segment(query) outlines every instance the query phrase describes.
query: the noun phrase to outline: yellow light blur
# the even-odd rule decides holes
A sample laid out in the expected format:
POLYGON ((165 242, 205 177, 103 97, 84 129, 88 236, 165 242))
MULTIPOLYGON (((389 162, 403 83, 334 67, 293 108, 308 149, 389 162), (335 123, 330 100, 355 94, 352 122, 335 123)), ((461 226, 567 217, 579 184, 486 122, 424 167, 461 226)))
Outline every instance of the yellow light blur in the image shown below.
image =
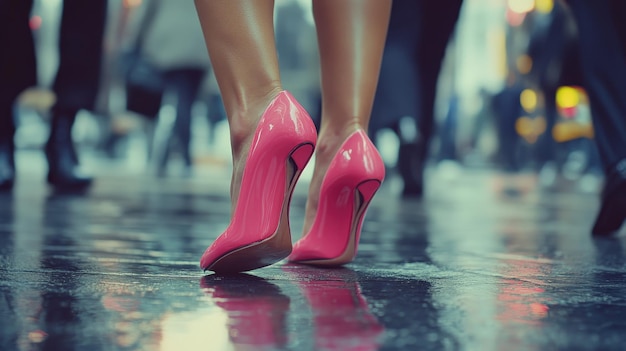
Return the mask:
POLYGON ((553 9, 554 5, 554 0, 536 0, 535 3, 535 7, 537 11, 541 13, 546 14, 550 13, 553 9))
POLYGON ((524 138, 527 142, 532 144, 536 142, 539 136, 543 134, 546 130, 547 124, 545 119, 542 115, 535 118, 525 116, 520 118, 516 122, 515 127, 518 134, 524 138))
POLYGON ((573 121, 568 121, 566 122, 561 122, 555 125, 552 131, 553 138, 558 142, 565 142, 570 141, 576 139, 583 138, 594 139, 594 130, 592 124, 583 124, 573 121))
POLYGON ((563 86, 558 88, 556 95, 557 106, 561 108, 569 108, 576 107, 580 101, 579 93, 577 89, 569 86, 563 86))
POLYGON ((531 71, 533 63, 532 58, 528 55, 522 55, 518 57, 516 61, 516 65, 518 70, 521 74, 527 74, 531 71))
POLYGON ((503 80, 505 79, 508 73, 507 60, 507 46, 506 31, 501 28, 496 28, 488 31, 488 39, 491 47, 495 48, 495 50, 497 61, 497 70, 499 77, 503 80))
POLYGON ((521 14, 530 12, 531 11, 535 8, 535 0, 508 0, 508 6, 511 11, 521 14))
POLYGON ((525 111, 529 113, 531 113, 536 110, 537 104, 537 94, 531 89, 524 89, 520 95, 520 103, 525 111))

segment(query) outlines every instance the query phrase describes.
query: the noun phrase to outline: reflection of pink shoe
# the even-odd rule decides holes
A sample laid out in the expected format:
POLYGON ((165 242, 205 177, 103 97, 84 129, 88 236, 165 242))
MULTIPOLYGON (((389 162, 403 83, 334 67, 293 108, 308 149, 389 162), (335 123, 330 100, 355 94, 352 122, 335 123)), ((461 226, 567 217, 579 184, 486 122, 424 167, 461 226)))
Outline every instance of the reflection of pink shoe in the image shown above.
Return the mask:
POLYGON ((358 130, 349 136, 343 144, 331 162, 321 186, 318 210, 313 224, 309 232, 295 244, 293 251, 289 258, 290 262, 324 266, 333 266, 345 264, 353 260, 357 251, 363 217, 370 202, 383 180, 385 172, 384 164, 377 150, 364 131, 358 130))
POLYGON ((207 295, 211 297, 213 302, 223 310, 228 316, 227 326, 230 340, 236 349, 265 350, 271 350, 282 349, 287 342, 287 330, 286 325, 290 302, 289 297, 283 294, 278 286, 251 275, 242 274, 231 277, 220 277, 216 279, 212 276, 205 276, 201 281, 201 286, 207 295))
POLYGON ((247 159, 241 183, 240 194, 229 226, 204 253, 201 259, 201 269, 223 273, 232 273, 246 271, 270 265, 288 256, 291 251, 291 237, 289 227, 289 201, 297 179, 312 155, 316 140, 316 130, 310 117, 290 93, 283 91, 271 102, 259 121, 247 159))
POLYGON ((383 326, 370 311, 367 302, 361 293, 361 289, 356 279, 356 274, 348 269, 326 270, 322 273, 313 271, 314 268, 299 269, 293 266, 285 265, 282 270, 289 276, 294 279, 306 298, 314 317, 315 339, 315 349, 323 350, 350 351, 374 351, 380 348, 384 330, 383 326))

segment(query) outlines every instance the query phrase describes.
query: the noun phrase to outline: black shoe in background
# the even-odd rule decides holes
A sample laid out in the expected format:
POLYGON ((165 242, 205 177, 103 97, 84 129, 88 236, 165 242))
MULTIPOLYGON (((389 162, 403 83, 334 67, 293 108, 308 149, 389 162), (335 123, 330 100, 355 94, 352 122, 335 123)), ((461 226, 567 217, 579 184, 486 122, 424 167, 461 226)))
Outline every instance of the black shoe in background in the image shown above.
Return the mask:
POLYGON ((0 192, 9 191, 13 188, 15 173, 14 150, 14 146, 12 140, 0 140, 0 192))
POLYGON ((606 173, 605 184, 601 196, 601 207, 591 232, 595 236, 609 236, 619 231, 626 218, 626 159, 623 159, 606 173))
POLYGON ((75 116, 75 113, 62 114, 57 112, 53 115, 50 136, 45 148, 45 152, 49 167, 47 179, 48 183, 61 191, 81 191, 86 189, 92 184, 92 178, 86 174, 80 169, 76 152, 73 144, 71 131, 75 116))
POLYGON ((419 144, 417 143, 405 143, 400 145, 398 155, 397 168, 403 180, 404 184, 402 195, 403 197, 418 198, 423 196, 423 184, 424 162, 419 144))

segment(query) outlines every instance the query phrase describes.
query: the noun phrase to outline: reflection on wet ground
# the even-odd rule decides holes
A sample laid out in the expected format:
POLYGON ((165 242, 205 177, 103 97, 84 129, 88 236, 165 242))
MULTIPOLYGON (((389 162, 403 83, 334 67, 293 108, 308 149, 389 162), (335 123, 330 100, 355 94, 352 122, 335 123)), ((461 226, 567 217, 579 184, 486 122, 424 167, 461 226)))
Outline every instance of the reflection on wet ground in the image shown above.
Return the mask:
MULTIPOLYGON (((374 200, 364 226, 359 254, 355 262, 340 269, 320 269, 283 263, 246 274, 224 277, 203 274, 197 264, 201 253, 228 223, 229 205, 226 180, 204 179, 155 181, 135 176, 103 176, 88 195, 52 195, 37 178, 21 181, 12 195, 0 195, 0 350, 406 350, 572 350, 623 349, 626 342, 626 240, 623 234, 613 239, 595 240, 587 236, 598 203, 594 194, 581 194, 569 189, 502 191, 493 188, 498 178, 492 173, 469 172, 452 183, 434 180, 424 201, 398 200, 389 183, 374 200)), ((291 213, 295 241, 299 236, 306 193, 305 186, 295 193, 291 213)))

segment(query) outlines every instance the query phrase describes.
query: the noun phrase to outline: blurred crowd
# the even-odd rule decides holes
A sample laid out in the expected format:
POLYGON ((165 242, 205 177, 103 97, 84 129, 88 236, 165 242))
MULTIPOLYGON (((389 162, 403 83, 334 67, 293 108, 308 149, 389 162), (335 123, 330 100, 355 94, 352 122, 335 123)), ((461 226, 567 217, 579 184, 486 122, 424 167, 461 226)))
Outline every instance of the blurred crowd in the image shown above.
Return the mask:
MULTIPOLYGON (((49 169, 48 182, 56 187, 81 188, 89 185, 92 176, 81 171, 78 155, 87 150, 90 157, 122 161, 150 171, 159 176, 190 175, 201 166, 223 166, 219 159, 228 157, 229 144, 223 133, 225 118, 193 1, 151 0, 102 0, 85 2, 81 0, 0 0, 1 40, 6 49, 0 55, 2 109, 0 119, 0 185, 8 189, 19 170, 15 170, 13 155, 16 150, 45 149, 49 169), (34 40, 36 51, 28 51, 29 40, 34 40)), ((549 187, 562 178, 583 181, 602 177, 602 166, 595 146, 588 96, 584 88, 578 46, 578 30, 571 10, 558 0, 453 0, 431 1, 395 0, 370 130, 390 170, 400 180, 402 196, 420 197, 424 190, 424 176, 430 165, 444 173, 465 167, 494 168, 509 174, 531 173, 538 175, 541 183, 549 187)), ((299 99, 317 122, 320 105, 317 48, 309 0, 276 0, 276 40, 285 86, 299 99)))

